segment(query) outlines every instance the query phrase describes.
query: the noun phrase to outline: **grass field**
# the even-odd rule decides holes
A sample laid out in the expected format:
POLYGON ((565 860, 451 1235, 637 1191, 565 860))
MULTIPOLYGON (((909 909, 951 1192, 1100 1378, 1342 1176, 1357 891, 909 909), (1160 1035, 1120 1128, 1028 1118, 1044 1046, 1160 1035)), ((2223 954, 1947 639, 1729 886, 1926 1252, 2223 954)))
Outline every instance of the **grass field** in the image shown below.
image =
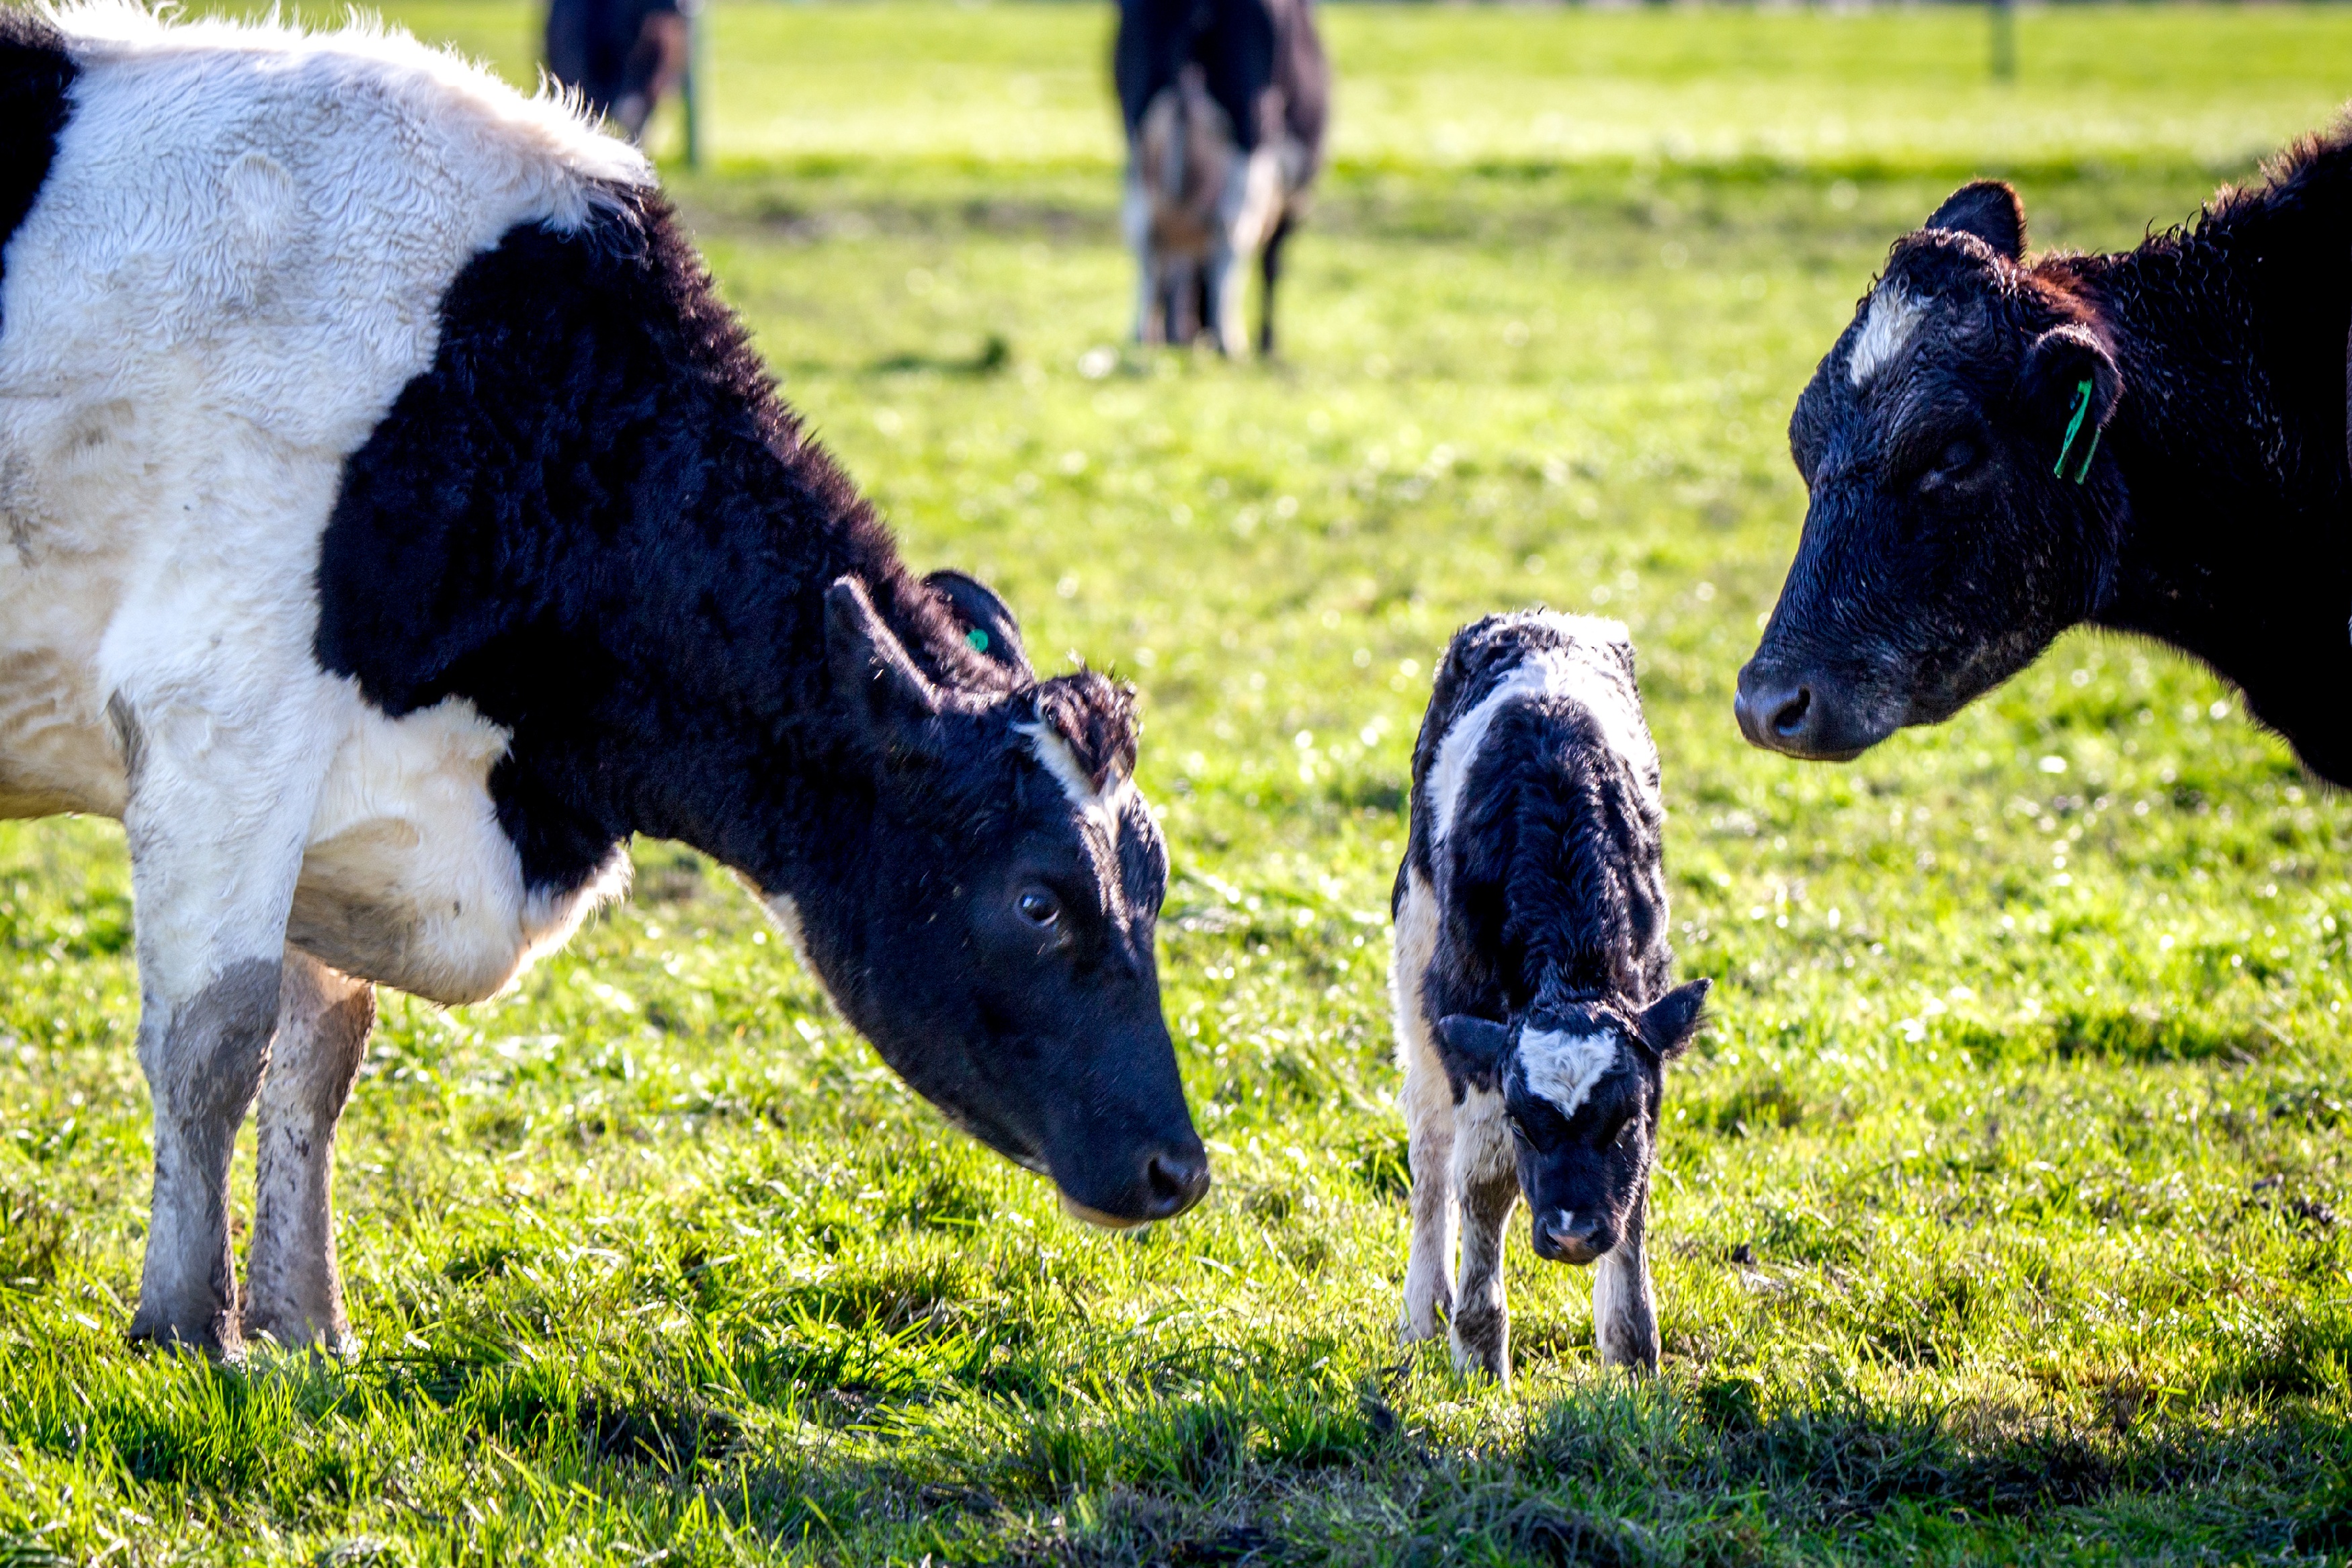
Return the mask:
MULTIPOLYGON (((673 845, 640 844, 637 894, 500 1002, 447 1012, 391 997, 341 1145, 341 1245, 363 1356, 219 1371, 126 1349, 149 1166, 125 861, 111 823, 0 826, 0 1562, 1569 1563, 2352 1560, 2351 806, 2312 786, 2209 676, 2147 645, 2076 635, 1990 701, 1843 768, 1799 766, 1742 747, 1728 701, 1802 513, 1780 429, 1891 237, 1973 173, 2018 178, 2042 244, 2114 246, 2172 221, 2352 93, 2352 9, 2086 7, 2023 16, 2021 79, 1990 87, 1977 15, 1333 8, 1326 25, 1341 78, 1335 164, 1294 263, 1284 361, 1271 369, 1120 348, 1127 298, 1098 7, 719 5, 714 16, 714 167, 673 187, 792 397, 886 507, 916 564, 975 569, 1022 611, 1033 650, 1116 668, 1144 694, 1144 787, 1162 806, 1175 868, 1162 937, 1167 1008, 1219 1184, 1181 1223, 1114 1238, 1062 1220, 1046 1188, 952 1134, 829 1011, 723 874, 673 845), (1391 1340, 1405 1244, 1403 1144, 1384 1017, 1387 888, 1401 848, 1408 753, 1436 653, 1466 618, 1537 601, 1622 615, 1635 632, 1673 817, 1667 846, 1683 971, 1717 979, 1717 1024, 1672 1080, 1654 1218, 1665 1373, 1638 1388, 1593 1369, 1587 1275, 1511 1254, 1520 1381, 1498 1394, 1391 1340)), ((529 19, 506 4, 415 4, 401 15, 529 79, 529 19)))

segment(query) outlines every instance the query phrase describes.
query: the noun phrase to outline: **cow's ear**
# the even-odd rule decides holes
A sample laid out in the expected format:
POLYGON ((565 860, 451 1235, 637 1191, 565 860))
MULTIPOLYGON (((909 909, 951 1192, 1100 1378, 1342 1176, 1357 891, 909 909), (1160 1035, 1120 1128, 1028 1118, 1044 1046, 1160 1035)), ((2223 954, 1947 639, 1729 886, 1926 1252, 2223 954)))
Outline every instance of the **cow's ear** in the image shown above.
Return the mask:
POLYGON ((1448 1015, 1438 1023, 1438 1030, 1449 1051, 1475 1077, 1491 1080, 1497 1073, 1512 1044, 1512 1030, 1507 1026, 1470 1015, 1448 1015))
POLYGON ((861 580, 845 575, 833 582, 825 596, 826 652, 833 690, 854 727, 868 744, 889 755, 913 755, 927 751, 942 703, 939 691, 908 657, 902 643, 876 611, 861 580))
POLYGON ((2019 404, 2029 428, 2041 435, 2053 476, 2079 485, 2086 480, 2102 434, 2123 395, 2123 378, 2112 356, 2088 327, 2070 323, 2043 332, 2029 350, 2019 381, 2019 404))
POLYGON ((1669 1061, 1684 1052, 1704 1021, 1704 1005, 1711 988, 1711 981, 1702 977, 1673 989, 1643 1010, 1639 1025, 1644 1040, 1663 1061, 1669 1061))
POLYGON ((1026 656, 1019 627, 1011 611, 995 592, 978 580, 958 571, 944 570, 929 573, 924 583, 946 600, 964 632, 968 643, 985 657, 1004 667, 1027 683, 1034 683, 1037 677, 1026 656))
POLYGON ((2022 260, 2026 239, 2026 221, 2021 200, 2012 187, 2002 181, 1976 181, 1958 189, 1932 214, 1922 227, 1971 235, 2013 263, 2022 260))

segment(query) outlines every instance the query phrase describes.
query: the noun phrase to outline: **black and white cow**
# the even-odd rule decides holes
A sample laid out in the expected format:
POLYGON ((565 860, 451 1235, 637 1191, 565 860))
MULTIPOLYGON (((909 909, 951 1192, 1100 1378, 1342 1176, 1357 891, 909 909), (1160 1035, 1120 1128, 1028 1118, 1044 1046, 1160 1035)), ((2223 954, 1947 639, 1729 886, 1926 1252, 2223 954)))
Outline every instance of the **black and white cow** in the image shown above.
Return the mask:
POLYGON ((1602 1364, 1654 1368, 1660 1350, 1645 1252, 1647 1198, 1665 1068, 1698 1029, 1707 981, 1672 988, 1658 759, 1639 706, 1631 643, 1620 623, 1537 611, 1489 617, 1457 632, 1442 663, 1415 748, 1409 845, 1395 884, 1392 987, 1411 1159, 1412 1230, 1401 1328, 1408 1342, 1433 1336, 1447 1317, 1455 1364, 1507 1380, 1510 1362, 1501 1245, 1507 1215, 1524 1192, 1538 1256, 1596 1268, 1594 1321, 1602 1364), (1461 1269, 1454 1273, 1457 1207, 1461 1269))
POLYGON ((1885 270, 1797 402, 1790 441, 1811 499, 1795 559, 1759 647, 1738 678, 1738 721, 1752 743, 1801 758, 1848 759, 1905 726, 1939 722, 2029 664, 2064 629, 2083 622, 2150 636, 2195 654, 2243 690, 2251 713, 2286 738, 2318 776, 2352 785, 2352 735, 2342 695, 2352 685, 2352 476, 2347 476, 2347 351, 2352 298, 2352 134, 2341 131, 2292 150, 2256 187, 2223 192, 2190 227, 2157 235, 2126 254, 2026 256, 2025 215, 2008 185, 1971 183, 1894 246, 1885 270))
POLYGON ((1160 1013, 1152 944, 1165 852, 1134 785, 1131 698, 1094 674, 1038 680, 1003 604, 971 579, 910 577, 880 521, 785 409, 631 148, 405 37, 163 22, 129 5, 0 12, 0 812, 81 811, 121 819, 132 859, 142 1005, 138 1051, 154 1095, 155 1195, 134 1335, 234 1354, 246 1333, 338 1345, 349 1336, 331 1237, 330 1145, 373 1019, 372 981, 451 1004, 491 996, 622 886, 631 833, 681 839, 739 871, 888 1062, 961 1127, 1055 1181, 1072 1208, 1108 1224, 1175 1215, 1209 1182, 1160 1013), (257 1203, 241 1312, 227 1220, 232 1145, 259 1095, 257 1203))
POLYGON ((1143 342, 1187 342, 1202 331, 1227 355, 1240 355, 1245 343, 1242 300, 1248 260, 1256 256, 1264 282, 1258 351, 1270 355, 1274 345, 1274 299, 1283 244, 1304 212, 1322 156, 1328 113, 1329 72, 1308 0, 1122 0, 1113 68, 1130 152, 1122 225, 1139 267, 1135 338, 1143 342))

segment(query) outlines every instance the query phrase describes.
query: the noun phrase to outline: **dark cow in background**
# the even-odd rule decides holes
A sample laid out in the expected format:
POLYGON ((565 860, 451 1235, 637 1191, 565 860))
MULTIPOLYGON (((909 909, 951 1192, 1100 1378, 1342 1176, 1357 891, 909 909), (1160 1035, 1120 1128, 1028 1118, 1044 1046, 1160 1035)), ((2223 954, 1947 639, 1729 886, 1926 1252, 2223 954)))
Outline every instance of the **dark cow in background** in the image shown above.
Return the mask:
POLYGON ((1640 709, 1631 645, 1618 622, 1536 612, 1490 617, 1458 632, 1444 657, 1415 748, 1409 843, 1393 894, 1395 1017, 1409 1134, 1412 1230, 1401 1328, 1408 1342, 1433 1336, 1446 1314, 1455 1364, 1508 1379, 1507 1313, 1501 1265, 1504 1222, 1524 1192, 1540 1258, 1596 1266, 1593 1314, 1601 1363, 1652 1369, 1660 1353, 1644 1238, 1664 1068, 1696 1031, 1707 982, 1672 988, 1657 757, 1640 709), (1461 1272, 1454 1270, 1457 1208, 1461 1272))
POLYGON ((2222 191, 2194 223, 2120 254, 2026 256, 2024 213, 2008 185, 1969 184, 1895 246, 1884 272, 1796 404, 1791 451, 1811 497, 1796 559, 1759 650, 1738 677, 1738 721, 1751 742, 1800 758, 1850 759, 1903 726, 1939 722, 2030 663, 2064 629, 2084 622, 2155 638, 2196 655, 2242 690, 2249 708, 2325 779, 2351 785, 2352 482, 2347 482, 2347 331, 2352 311, 2352 136, 2343 131, 2296 146, 2253 188, 2222 191))
POLYGON ((1240 355, 1245 343, 1242 298, 1248 260, 1256 256, 1264 282, 1258 351, 1274 351, 1274 300, 1283 245, 1305 209, 1309 187, 1321 164, 1328 119, 1329 72, 1307 0, 1122 0, 1113 68, 1130 152, 1122 225, 1139 268, 1135 330, 1138 341, 1186 343, 1203 331, 1226 355, 1240 355))
POLYGON ((133 1334, 233 1354, 249 1333, 293 1344, 348 1340, 328 1196, 333 1134, 369 1035, 374 981, 450 1004, 493 995, 623 883, 632 833, 681 840, 740 872, 884 1059, 961 1127, 1053 1181, 1084 1218, 1120 1225, 1181 1213, 1209 1184, 1160 1007, 1152 941, 1167 860, 1133 776, 1131 698, 1092 673, 1039 680, 1001 602, 969 578, 911 576, 872 509, 786 409, 632 148, 404 36, 164 21, 104 3, 47 14, 0 7, 0 812, 96 812, 123 821, 132 864, 142 1006, 137 1047, 154 1100, 154 1199, 133 1334), (231 1152, 257 1093, 260 1148, 247 1287, 240 1302, 229 1238, 231 1152))

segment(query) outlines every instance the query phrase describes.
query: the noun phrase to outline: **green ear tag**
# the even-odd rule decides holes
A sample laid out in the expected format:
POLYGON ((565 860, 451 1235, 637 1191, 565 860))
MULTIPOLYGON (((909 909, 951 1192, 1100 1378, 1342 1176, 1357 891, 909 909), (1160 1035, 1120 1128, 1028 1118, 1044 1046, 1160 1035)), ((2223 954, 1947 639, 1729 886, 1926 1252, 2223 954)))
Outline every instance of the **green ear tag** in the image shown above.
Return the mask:
POLYGON ((990 645, 990 637, 985 630, 976 627, 968 631, 965 640, 970 647, 980 653, 986 653, 990 645))
MULTIPOLYGON (((2095 383, 2089 378, 2079 382, 2074 403, 2072 415, 2053 473, 2054 477, 2068 478, 2068 468, 2091 405, 2095 383)), ((2101 433, 2095 426, 2071 476, 2078 486, 2085 482, 2101 433)))

